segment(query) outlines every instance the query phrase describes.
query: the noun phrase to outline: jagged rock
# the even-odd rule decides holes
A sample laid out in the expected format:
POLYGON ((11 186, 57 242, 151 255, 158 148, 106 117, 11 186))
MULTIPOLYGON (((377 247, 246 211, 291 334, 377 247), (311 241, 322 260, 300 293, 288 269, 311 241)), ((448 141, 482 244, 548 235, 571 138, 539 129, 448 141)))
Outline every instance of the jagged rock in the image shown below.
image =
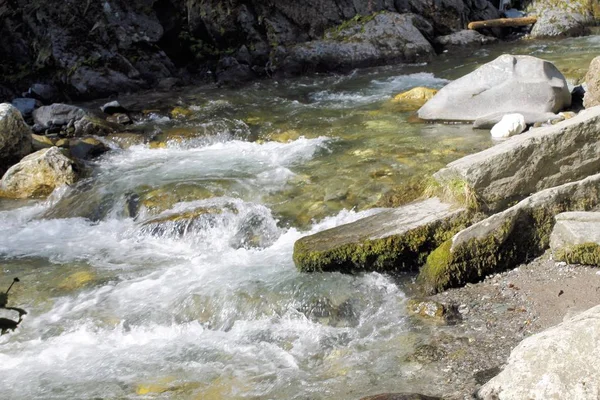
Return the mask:
POLYGON ((574 264, 583 264, 600 266, 600 230, 598 229, 600 225, 600 212, 569 212, 559 214, 555 217, 556 222, 550 238, 550 246, 554 255, 554 259, 558 261, 563 261, 574 264))
POLYGON ((34 151, 38 151, 43 149, 52 147, 55 145, 54 143, 49 137, 41 135, 32 134, 31 136, 32 140, 32 147, 34 151))
POLYGON ((99 156, 110 150, 104 143, 97 139, 92 137, 87 137, 83 138, 79 138, 70 140, 69 146, 70 152, 73 157, 77 159, 86 160, 94 158, 99 156))
POLYGON ((471 194, 472 198, 482 207, 491 210, 500 210, 511 202, 517 201, 540 190, 582 178, 600 171, 600 107, 595 107, 579 114, 575 117, 561 122, 555 125, 532 130, 511 138, 484 151, 467 156, 451 163, 436 173, 434 177, 445 191, 451 193, 452 187, 459 186, 471 194))
POLYGON ((354 272, 360 270, 394 271, 401 270, 413 270, 423 263, 428 253, 439 244, 470 221, 470 215, 463 209, 457 209, 435 198, 433 198, 394 209, 386 209, 372 216, 301 238, 295 243, 293 258, 298 269, 303 272, 328 271, 354 272))
POLYGON ((248 64, 240 64, 234 57, 224 57, 219 62, 217 69, 217 83, 225 85, 236 85, 256 79, 257 75, 252 70, 248 64))
POLYGON ((461 30, 461 31, 453 33, 449 35, 441 36, 434 39, 434 46, 438 52, 448 51, 452 53, 467 51, 481 47, 483 45, 487 45, 498 42, 498 39, 494 37, 484 35, 474 30, 461 30))
POLYGON ((589 33, 587 26, 590 22, 584 15, 564 10, 554 9, 539 13, 537 21, 534 25, 530 33, 530 37, 538 39, 545 38, 568 37, 581 36, 589 33))
POLYGON ((587 73, 585 78, 586 86, 585 92, 583 100, 583 104, 585 108, 589 108, 600 105, 600 56, 596 56, 591 62, 587 73))
POLYGON ((40 130, 59 128, 69 124, 80 120, 89 114, 81 108, 71 105, 59 103, 56 103, 48 106, 42 106, 33 112, 33 117, 34 123, 38 126, 40 130))
POLYGON ((427 120, 472 121, 492 113, 531 112, 537 113, 552 112, 558 112, 571 104, 571 96, 565 78, 553 64, 547 61, 530 56, 524 56, 502 55, 493 61, 482 66, 473 72, 462 77, 452 82, 443 88, 418 111, 419 118, 427 120))
POLYGON ((506 210, 474 224, 459 232, 429 255, 426 265, 420 271, 419 280, 427 290, 435 292, 463 285, 470 282, 476 282, 491 274, 504 271, 541 254, 549 247, 550 237, 554 224, 555 215, 568 211, 585 211, 597 206, 600 202, 600 173, 579 181, 541 191, 527 198, 506 210))
POLYGON ((7 197, 17 198, 44 197, 50 194, 56 188, 62 185, 70 185, 76 182, 78 178, 78 173, 74 162, 63 154, 61 150, 57 147, 44 149, 29 155, 24 158, 17 164, 11 167, 4 175, 0 184, 0 193, 7 197))
POLYGON ((548 399, 563 399, 594 400, 600 398, 600 306, 596 306, 560 324, 525 339, 513 350, 503 371, 484 385, 477 394, 479 399, 488 400, 521 399, 543 400, 548 399))
POLYGON ((25 123, 19 110, 10 104, 3 102, 0 106, 0 173, 2 173, 10 166, 16 163, 22 158, 31 152, 32 148, 31 135, 31 129, 25 123))
POLYGON ((414 15, 406 14, 381 13, 365 20, 340 26, 326 34, 324 39, 304 43, 292 47, 283 61, 281 68, 286 72, 296 72, 344 71, 355 68, 366 67, 400 62, 411 63, 431 60, 434 55, 434 51, 431 45, 416 26, 428 23, 414 15))
POLYGON ((491 132, 492 138, 499 139, 504 139, 509 137, 515 135, 522 133, 526 128, 525 118, 522 114, 518 113, 504 115, 500 121, 492 127, 491 132))
MULTIPOLYGON (((554 121, 561 121, 565 119, 559 115, 550 112, 546 113, 535 113, 519 112, 524 118, 525 124, 530 125, 538 123, 551 123, 554 121)), ((473 129, 490 129, 499 122, 507 114, 503 113, 493 113, 477 119, 473 123, 473 129)))

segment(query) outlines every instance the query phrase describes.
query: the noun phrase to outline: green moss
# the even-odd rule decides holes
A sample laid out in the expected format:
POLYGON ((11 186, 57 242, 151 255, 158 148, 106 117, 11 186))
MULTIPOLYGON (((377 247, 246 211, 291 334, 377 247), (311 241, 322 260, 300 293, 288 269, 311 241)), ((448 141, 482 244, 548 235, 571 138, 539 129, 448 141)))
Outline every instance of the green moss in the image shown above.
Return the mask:
POLYGON ((374 240, 364 239, 322 251, 313 250, 315 242, 320 240, 328 241, 327 231, 298 240, 295 244, 293 258, 297 267, 301 272, 336 271, 351 273, 359 270, 389 272, 395 272, 415 269, 424 264, 429 253, 440 244, 471 223, 473 215, 465 212, 462 216, 443 223, 433 224, 417 228, 402 234, 374 240))
POLYGON ((563 261, 572 264, 576 264, 600 266, 600 245, 591 242, 570 247, 556 251, 553 258, 558 261, 563 261))
POLYGON ((339 40, 345 39, 348 34, 352 34, 355 32, 345 32, 355 27, 360 26, 364 29, 364 25, 371 21, 378 15, 386 11, 381 11, 368 15, 364 15, 356 14, 353 18, 344 21, 340 24, 326 30, 324 37, 328 39, 339 40))
POLYGON ((515 215, 485 237, 471 239, 452 248, 452 241, 445 242, 428 257, 426 265, 421 269, 418 280, 425 289, 431 292, 439 292, 449 288, 462 286, 467 283, 478 282, 486 276, 495 273, 505 271, 531 259, 540 256, 549 246, 550 235, 554 225, 554 216, 564 211, 588 210, 598 204, 598 196, 589 193, 584 198, 568 198, 547 207, 529 208, 524 208, 517 210, 515 215))
POLYGON ((448 179, 441 182, 432 177, 427 179, 424 192, 426 197, 432 197, 436 196, 443 200, 466 208, 470 210, 479 210, 481 207, 481 203, 475 191, 466 180, 459 178, 448 179))

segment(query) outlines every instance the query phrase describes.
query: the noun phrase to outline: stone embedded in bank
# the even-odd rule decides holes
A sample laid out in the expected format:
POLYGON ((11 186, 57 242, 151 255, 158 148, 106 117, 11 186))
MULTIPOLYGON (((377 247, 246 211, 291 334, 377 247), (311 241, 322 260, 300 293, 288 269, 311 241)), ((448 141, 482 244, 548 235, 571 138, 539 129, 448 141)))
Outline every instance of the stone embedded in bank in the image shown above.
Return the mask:
POLYGON ((565 184, 538 192, 506 210, 474 224, 459 232, 430 254, 425 265, 421 270, 418 279, 427 291, 436 292, 480 281, 487 275, 504 271, 541 254, 549 247, 551 233, 554 226, 554 216, 567 211, 586 211, 598 206, 600 202, 600 173, 579 181, 565 184))
POLYGON ((600 172, 600 107, 595 107, 581 113, 575 117, 552 126, 531 130, 520 135, 515 136, 484 151, 464 157, 451 163, 436 173, 434 177, 443 188, 456 182, 462 182, 469 190, 482 208, 495 211, 504 209, 510 202, 518 201, 538 191, 572 181, 600 172))
POLYGON ((536 113, 557 112, 571 105, 571 95, 564 76, 552 63, 532 56, 517 56, 505 54, 479 68, 473 72, 454 81, 443 88, 417 112, 420 119, 428 120, 463 121, 471 122, 486 115, 494 113, 532 112, 536 113))
POLYGON ((462 208, 458 209, 449 204, 441 202, 438 198, 432 198, 394 209, 386 209, 372 216, 301 238, 295 243, 293 258, 298 269, 303 272, 328 271, 338 271, 350 273, 356 271, 384 271, 389 272, 415 269, 423 263, 429 252, 453 234, 470 223, 472 215, 462 208))
POLYGON ((550 244, 555 260, 560 261, 564 261, 571 264, 580 264, 600 266, 600 212, 567 212, 556 215, 556 223, 552 232, 550 240, 550 244))
POLYGON ((5 173, 0 182, 0 194, 6 197, 17 198, 45 197, 51 193, 56 188, 62 185, 70 185, 76 182, 79 176, 76 165, 73 161, 63 154, 62 150, 57 147, 50 148, 41 150, 31 154, 22 159, 19 163, 13 166, 5 173))
POLYGON ((479 399, 488 400, 529 399, 535 400, 560 399, 597 400, 600 396, 600 306, 596 306, 562 323, 523 340, 511 353, 506 366, 500 374, 493 378, 482 387, 477 394, 479 399))

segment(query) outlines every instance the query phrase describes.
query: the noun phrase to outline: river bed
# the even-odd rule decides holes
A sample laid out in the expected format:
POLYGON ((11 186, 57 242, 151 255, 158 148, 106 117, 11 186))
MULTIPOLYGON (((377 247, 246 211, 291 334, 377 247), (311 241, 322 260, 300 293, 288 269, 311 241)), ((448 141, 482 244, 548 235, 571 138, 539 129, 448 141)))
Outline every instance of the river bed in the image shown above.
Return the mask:
POLYGON ((350 399, 387 391, 412 391, 438 395, 452 391, 409 355, 429 338, 435 326, 425 325, 407 316, 405 286, 412 276, 317 274, 298 274, 292 262, 293 243, 300 237, 375 213, 377 208, 401 204, 421 197, 427 177, 450 161, 493 145, 488 132, 472 130, 470 126, 413 123, 410 112, 391 102, 393 95, 416 86, 440 87, 504 52, 536 55, 554 61, 574 85, 581 79, 590 61, 600 50, 600 36, 552 42, 524 42, 493 46, 466 57, 442 56, 430 65, 395 66, 358 71, 346 76, 316 76, 285 81, 260 81, 241 89, 187 88, 171 93, 163 110, 150 110, 141 130, 152 133, 153 141, 115 149, 89 165, 89 176, 73 188, 57 190, 48 200, 19 202, 0 200, 0 284, 7 286, 16 275, 22 280, 11 290, 10 305, 26 308, 29 313, 17 331, 0 337, 0 397, 13 399, 138 398, 183 399, 350 399), (171 115, 164 111, 175 107, 182 111, 171 115))

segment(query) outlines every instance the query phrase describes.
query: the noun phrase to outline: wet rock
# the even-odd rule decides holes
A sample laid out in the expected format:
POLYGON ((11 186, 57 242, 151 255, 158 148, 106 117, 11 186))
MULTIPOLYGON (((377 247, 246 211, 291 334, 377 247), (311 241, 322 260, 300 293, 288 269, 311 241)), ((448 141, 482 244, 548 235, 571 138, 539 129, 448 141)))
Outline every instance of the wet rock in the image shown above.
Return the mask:
POLYGON ((401 107, 401 110, 417 110, 437 93, 438 90, 424 87, 416 87, 409 90, 399 94, 394 97, 391 102, 401 107))
POLYGON ((289 49, 281 66, 284 71, 297 73, 306 72, 340 71, 399 62, 411 63, 431 60, 435 52, 431 45, 415 25, 428 23, 414 15, 405 14, 381 13, 362 21, 342 25, 338 28, 330 30, 322 40, 317 40, 297 45, 289 49))
POLYGON ((521 399, 597 399, 600 395, 600 306, 596 306, 560 324, 525 339, 511 353, 506 366, 500 374, 492 379, 478 391, 478 398, 486 400, 521 399))
POLYGON ((447 35, 434 38, 434 46, 438 52, 448 51, 454 54, 457 52, 464 52, 479 48, 484 45, 487 45, 498 42, 498 39, 494 37, 484 35, 474 30, 464 30, 447 35))
POLYGON ((420 394, 412 393, 390 393, 386 394, 381 394, 362 398, 361 400, 441 400, 441 397, 436 397, 428 396, 420 394))
MULTIPOLYGON (((529 125, 533 125, 537 123, 550 123, 553 121, 561 121, 564 119, 560 115, 549 112, 547 113, 537 113, 519 112, 524 118, 525 124, 529 125)), ((490 129, 500 121, 504 117, 505 113, 493 113, 477 119, 473 122, 473 129, 490 129)))
POLYGON ((446 352, 442 348, 429 344, 418 345, 413 353, 409 355, 406 359, 406 361, 411 362, 417 362, 423 364, 427 364, 438 361, 446 356, 446 352))
POLYGON ((70 153, 74 158, 82 160, 87 160, 95 158, 101 155, 110 150, 111 149, 98 139, 91 137, 87 137, 83 138, 79 138, 70 140, 69 145, 70 153))
POLYGON ((600 107, 595 107, 572 118, 552 126, 533 130, 511 138, 487 150, 467 156, 451 163, 433 175, 446 192, 451 194, 456 187, 469 192, 474 200, 480 207, 499 211, 511 202, 520 200, 532 193, 567 182, 583 178, 599 171, 600 153, 600 107))
POLYGON ((513 113, 504 115, 500 121, 492 127, 490 134, 491 133, 492 138, 499 139, 503 139, 522 133, 526 128, 525 119, 523 115, 518 113, 513 113))
POLYGON ((457 209, 434 198, 393 209, 386 209, 375 215, 356 221, 301 238, 295 243, 293 258, 298 269, 303 272, 326 271, 340 271, 349 273, 361 270, 392 271, 413 270, 423 263, 428 253, 446 238, 459 230, 470 218, 464 209, 457 209))
POLYGON ((17 164, 10 168, 4 175, 0 184, 0 192, 7 197, 17 198, 44 197, 48 195, 56 188, 62 185, 70 185, 76 182, 78 178, 78 173, 74 162, 63 154, 61 150, 57 147, 44 149, 29 155, 24 158, 17 164))
POLYGON ((58 103, 47 106, 42 106, 33 112, 33 118, 34 122, 39 129, 40 130, 44 130, 62 127, 80 120, 89 114, 81 108, 71 105, 58 103))
POLYGON ((114 100, 114 101, 109 102, 100 107, 101 111, 106 114, 113 115, 111 114, 123 113, 127 113, 128 110, 121 105, 118 100, 114 100))
POLYGON ((49 137, 41 135, 32 134, 31 136, 32 140, 32 147, 34 151, 37 151, 42 149, 49 148, 55 146, 55 144, 49 137))
POLYGON ((411 299, 407 304, 407 308, 410 314, 417 315, 428 318, 433 318, 440 319, 444 316, 445 312, 445 308, 443 304, 433 301, 415 299, 411 299))
POLYGON ((430 254, 425 265, 421 270, 418 278, 427 290, 434 292, 442 291, 448 288, 476 282, 491 274, 504 271, 541 254, 549 247, 551 234, 554 224, 555 215, 567 211, 585 211, 600 205, 600 173, 582 180, 543 190, 525 199, 504 211, 493 215, 459 232, 430 254))
POLYGON ((88 115, 76 121, 73 125, 73 129, 68 129, 61 132, 65 136, 71 137, 94 136, 105 136, 118 131, 122 128, 117 124, 113 123, 91 115, 88 115))
POLYGON ((600 222, 600 212, 568 212, 555 215, 556 222, 550 238, 550 247, 554 255, 554 259, 558 261, 564 261, 571 264, 580 264, 600 266, 600 222))
POLYGON ((600 56, 594 58, 591 62, 587 73, 585 78, 586 84, 586 88, 583 100, 583 104, 585 108, 590 108, 595 106, 600 105, 600 56))
POLYGON ((29 88, 28 92, 30 96, 43 102, 47 104, 57 100, 59 96, 59 93, 55 86, 48 84, 39 83, 35 83, 29 88))
POLYGON ((37 107, 41 105, 39 102, 34 99, 30 98, 17 98, 12 100, 11 104, 16 108, 17 108, 24 118, 28 118, 32 116, 33 112, 37 107))
POLYGON ((69 275, 60 282, 57 287, 62 290, 68 291, 72 291, 80 289, 88 285, 94 281, 97 277, 93 271, 80 271, 69 275))
POLYGON ((219 62, 216 73, 218 83, 220 84, 229 86, 236 85, 256 79, 257 76, 248 64, 240 64, 234 57, 224 57, 219 62))
POLYGON ((116 113, 107 117, 107 122, 115 124, 119 124, 124 125, 132 124, 133 122, 127 114, 121 113, 116 113))
POLYGON ((22 158, 31 152, 32 148, 31 137, 32 132, 29 127, 25 123, 21 114, 15 107, 7 103, 2 103, 0 106, 0 173, 3 173, 7 168, 16 163, 22 158))
POLYGON ((554 9, 539 13, 537 21, 534 25, 530 33, 530 37, 538 39, 545 38, 567 37, 580 36, 585 35, 589 33, 587 26, 590 22, 584 15, 564 10, 554 9))
POLYGON ((140 195, 140 204, 151 214, 156 214, 161 213, 172 208, 176 203, 207 199, 213 197, 214 193, 202 186, 190 184, 173 184, 150 190, 140 195))
POLYGON ((157 85, 158 90, 167 91, 172 89, 180 84, 180 80, 179 78, 171 77, 167 77, 169 78, 164 78, 159 81, 157 85))
POLYGON ((107 97, 121 93, 133 92, 139 90, 145 86, 144 82, 138 79, 132 79, 125 74, 108 68, 103 68, 99 70, 86 67, 79 67, 71 76, 69 82, 75 89, 80 97, 85 98, 107 97))
POLYGON ((419 118, 427 120, 472 121, 492 113, 531 112, 537 113, 558 112, 571 104, 571 96, 565 78, 555 66, 549 62, 541 59, 529 56, 515 56, 506 54, 482 66, 473 72, 454 81, 443 88, 418 111, 419 118))

